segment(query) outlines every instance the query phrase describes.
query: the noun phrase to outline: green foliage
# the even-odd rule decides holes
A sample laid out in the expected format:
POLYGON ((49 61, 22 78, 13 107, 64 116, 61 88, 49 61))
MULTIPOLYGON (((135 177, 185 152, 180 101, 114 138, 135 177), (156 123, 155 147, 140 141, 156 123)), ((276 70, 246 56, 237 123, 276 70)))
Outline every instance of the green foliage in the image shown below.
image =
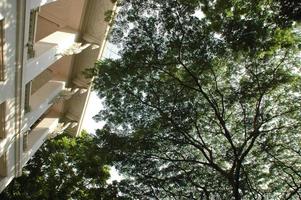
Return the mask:
MULTIPOLYGON (((42 149, 28 165, 23 176, 15 180, 2 195, 0 199, 182 199, 298 199, 301 195, 301 151, 300 147, 301 135, 301 100, 300 53, 298 49, 300 42, 296 29, 299 19, 300 5, 297 1, 275 0, 171 0, 167 1, 155 0, 129 0, 120 2, 120 9, 112 35, 112 42, 121 46, 120 59, 115 60, 107 59, 96 63, 94 67, 85 72, 87 76, 93 77, 94 88, 105 101, 105 108, 94 118, 108 122, 103 129, 97 131, 95 137, 84 134, 81 138, 71 139, 63 136, 44 145, 42 149), (115 165, 125 176, 124 180, 107 185, 105 183, 109 176, 107 165, 115 165), (204 16, 196 16, 201 10, 204 16)), ((109 11, 107 17, 113 14, 109 11)))
POLYGON ((87 71, 88 75, 95 76, 94 87, 105 101, 105 108, 94 118, 108 122, 103 130, 97 132, 98 143, 103 150, 107 151, 113 162, 127 178, 117 185, 124 197, 138 199, 297 199, 301 193, 301 156, 300 142, 301 138, 300 103, 300 61, 298 49, 299 39, 296 35, 294 17, 280 15, 285 6, 277 1, 263 0, 250 1, 236 0, 220 0, 212 1, 204 0, 188 1, 131 0, 122 2, 111 42, 121 45, 120 59, 99 61, 95 66, 87 71), (203 10, 204 18, 194 15, 199 10, 203 10))
POLYGON ((300 21, 301 19, 301 14, 300 16, 301 10, 301 2, 298 0, 277 0, 278 3, 279 1, 280 7, 280 13, 279 17, 280 19, 279 21, 285 26, 289 25, 294 20, 300 21))
POLYGON ((30 161, 25 168, 21 177, 15 178, 5 190, 1 194, 0 198, 10 200, 36 200, 47 199, 51 200, 74 199, 107 199, 109 200, 114 199, 117 194, 113 188, 113 185, 107 185, 106 181, 110 176, 109 169, 106 163, 105 157, 97 147, 94 141, 94 137, 83 131, 81 137, 75 138, 71 138, 66 135, 61 135, 56 138, 46 142, 30 161))
POLYGON ((110 22, 113 18, 114 20, 114 16, 115 14, 113 10, 107 10, 105 13, 105 21, 108 22, 110 22))

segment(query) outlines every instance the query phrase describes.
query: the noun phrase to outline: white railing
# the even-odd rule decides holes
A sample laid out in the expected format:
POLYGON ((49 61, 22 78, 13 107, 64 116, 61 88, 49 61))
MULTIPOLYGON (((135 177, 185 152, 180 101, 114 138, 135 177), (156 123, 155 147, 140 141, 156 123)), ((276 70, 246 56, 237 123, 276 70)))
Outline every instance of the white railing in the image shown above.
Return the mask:
POLYGON ((22 161, 22 167, 27 162, 40 147, 44 142, 47 139, 48 135, 55 131, 59 123, 59 118, 58 114, 54 116, 52 112, 51 114, 49 114, 45 117, 31 130, 30 131, 26 137, 27 137, 27 147, 24 149, 22 161))
POLYGON ((48 4, 49 3, 57 1, 55 0, 27 0, 27 6, 29 10, 34 9, 41 6, 48 4))
POLYGON ((28 60, 25 66, 24 71, 24 79, 25 83, 26 83, 33 79, 45 70, 64 55, 64 53, 74 46, 77 35, 77 32, 69 28, 65 28, 55 32, 46 37, 39 41, 34 44, 35 53, 35 57, 28 60))
POLYGON ((30 98, 30 108, 29 112, 25 114, 24 119, 24 123, 23 130, 29 130, 32 125, 33 124, 48 110, 53 103, 54 98, 65 88, 65 82, 61 81, 55 81, 51 80, 34 93, 30 98))

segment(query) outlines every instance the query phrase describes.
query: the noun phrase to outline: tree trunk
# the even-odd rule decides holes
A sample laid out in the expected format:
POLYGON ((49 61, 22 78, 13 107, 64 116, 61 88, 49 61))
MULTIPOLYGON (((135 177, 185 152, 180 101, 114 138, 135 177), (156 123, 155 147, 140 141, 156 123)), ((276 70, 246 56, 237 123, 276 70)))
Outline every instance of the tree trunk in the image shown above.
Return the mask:
POLYGON ((235 176, 231 176, 231 174, 228 178, 229 181, 231 186, 232 186, 232 196, 233 196, 235 200, 241 200, 241 196, 239 192, 239 180, 237 180, 236 181, 235 176))
POLYGON ((233 191, 233 193, 235 200, 241 200, 241 195, 240 197, 239 191, 236 187, 233 191))

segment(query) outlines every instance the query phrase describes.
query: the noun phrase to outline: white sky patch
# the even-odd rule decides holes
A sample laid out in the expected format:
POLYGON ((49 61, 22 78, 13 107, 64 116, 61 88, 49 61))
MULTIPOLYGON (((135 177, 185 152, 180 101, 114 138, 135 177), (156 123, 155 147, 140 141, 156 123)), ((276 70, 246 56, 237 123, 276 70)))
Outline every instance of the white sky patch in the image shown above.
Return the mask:
POLYGON ((214 38, 219 39, 223 38, 222 37, 222 35, 218 33, 214 33, 214 38))
POLYGON ((111 167, 110 168, 111 177, 107 180, 108 185, 109 183, 110 185, 113 181, 117 180, 115 181, 121 181, 124 177, 118 173, 117 169, 113 166, 111 167))
POLYGON ((201 20, 202 19, 206 16, 205 15, 202 11, 203 10, 199 9, 198 10, 197 9, 193 15, 194 16, 201 20))
POLYGON ((118 54, 118 48, 117 46, 113 44, 108 42, 104 51, 103 58, 109 58, 116 59, 121 57, 118 54))
POLYGON ((105 122, 104 121, 96 122, 93 118, 102 108, 103 110, 103 101, 99 98, 98 97, 96 92, 94 91, 92 91, 88 103, 83 123, 83 128, 91 134, 94 134, 96 129, 100 129, 104 126, 105 122))

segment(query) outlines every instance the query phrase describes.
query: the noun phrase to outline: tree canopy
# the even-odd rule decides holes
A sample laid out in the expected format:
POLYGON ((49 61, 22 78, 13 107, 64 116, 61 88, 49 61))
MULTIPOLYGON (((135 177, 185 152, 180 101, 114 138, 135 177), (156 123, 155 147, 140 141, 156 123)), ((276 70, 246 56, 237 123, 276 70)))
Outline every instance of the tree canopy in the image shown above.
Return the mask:
POLYGON ((120 184, 121 196, 138 199, 296 199, 301 197, 301 155, 300 144, 301 138, 300 99, 301 93, 299 40, 301 31, 297 28, 301 6, 297 1, 247 0, 171 0, 167 1, 151 0, 122 0, 110 41, 121 46, 119 59, 108 59, 97 62, 94 67, 86 72, 88 76, 96 76, 93 82, 94 88, 105 102, 105 108, 94 118, 108 122, 103 130, 98 130, 98 144, 110 154, 112 161, 127 178, 120 184))
POLYGON ((64 200, 75 199, 86 200, 97 199, 112 200, 117 194, 114 184, 110 185, 105 182, 110 178, 109 167, 105 164, 107 163, 106 156, 100 152, 94 140, 94 137, 83 131, 81 137, 76 138, 72 138, 64 134, 48 141, 40 148, 24 169, 21 177, 13 179, 9 186, 0 194, 0 199, 3 200, 64 200))
POLYGON ((80 138, 71 138, 61 135, 44 144, 25 169, 22 177, 14 179, 8 188, 0 195, 1 199, 37 200, 42 199, 225 199, 301 199, 301 118, 300 35, 299 25, 301 6, 298 0, 149 0, 129 0, 120 2, 119 10, 111 36, 111 42, 120 46, 120 59, 105 59, 97 62, 94 67, 85 72, 87 76, 94 76, 93 85, 99 96, 104 99, 105 106, 94 119, 107 121, 105 127, 92 135, 85 133, 80 138), (109 173, 108 164, 116 166, 124 176, 123 181, 107 184, 109 173))

